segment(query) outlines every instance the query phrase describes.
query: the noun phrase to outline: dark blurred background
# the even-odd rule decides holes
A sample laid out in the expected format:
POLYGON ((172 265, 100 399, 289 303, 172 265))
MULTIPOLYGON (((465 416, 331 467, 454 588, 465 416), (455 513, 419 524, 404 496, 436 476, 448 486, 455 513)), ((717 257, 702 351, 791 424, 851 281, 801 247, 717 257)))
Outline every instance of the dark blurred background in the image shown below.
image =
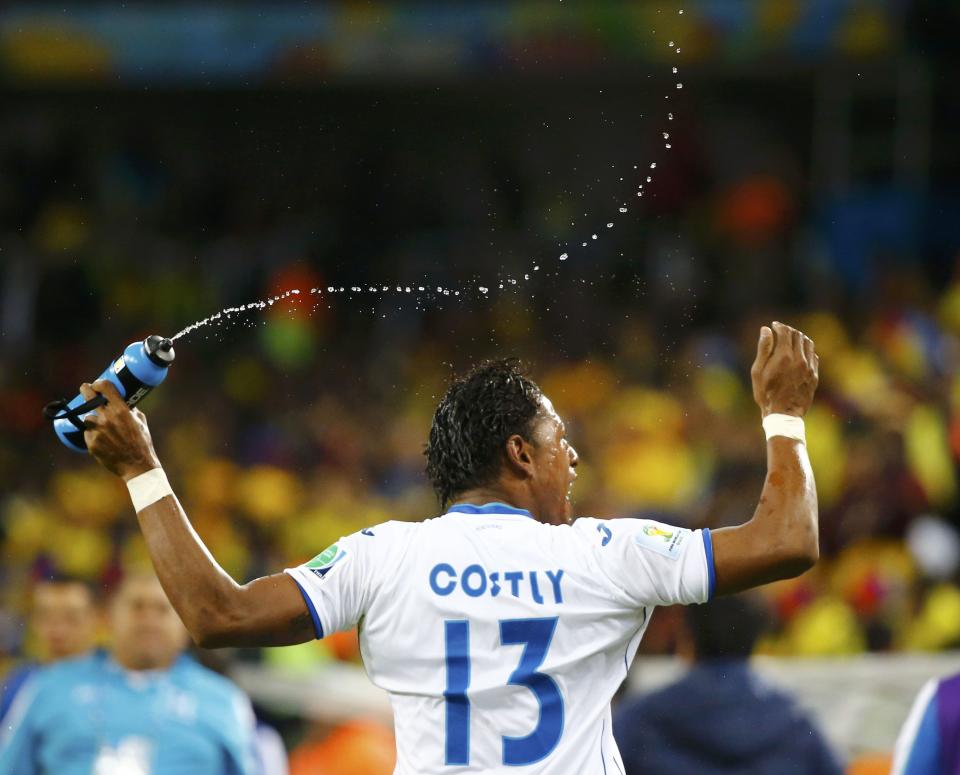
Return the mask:
MULTIPOLYGON (((773 615, 759 652, 784 657, 939 651, 960 647, 958 464, 960 460, 960 167, 955 4, 925 0, 691 0, 687 2, 212 3, 10 4, 0 11, 0 527, 3 589, 0 652, 12 660, 32 652, 21 616, 31 581, 55 569, 107 584, 146 559, 122 485, 58 443, 39 409, 97 375, 128 343, 153 332, 169 335, 221 309, 302 289, 264 311, 223 318, 182 338, 167 382, 143 403, 162 460, 198 530, 227 569, 241 581, 306 559, 343 534, 387 518, 418 519, 438 512, 423 473, 422 449, 434 404, 450 376, 483 357, 521 355, 567 419, 583 465, 574 498, 579 513, 603 516, 654 515, 670 523, 716 527, 748 519, 763 481, 764 446, 747 376, 760 323, 780 318, 813 336, 822 358, 821 388, 806 427, 819 488, 823 563, 802 578, 765 589, 773 615)), ((350 639, 266 656, 280 666, 358 658, 350 639)), ((655 618, 643 650, 671 654, 671 615, 655 618)))

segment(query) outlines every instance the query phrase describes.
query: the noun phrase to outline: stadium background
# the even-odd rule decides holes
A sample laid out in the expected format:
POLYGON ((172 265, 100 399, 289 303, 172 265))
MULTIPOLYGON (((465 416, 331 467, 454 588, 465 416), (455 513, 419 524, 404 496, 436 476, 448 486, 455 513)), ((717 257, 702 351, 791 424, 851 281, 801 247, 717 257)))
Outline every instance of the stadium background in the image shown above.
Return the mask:
MULTIPOLYGON (((956 58, 948 35, 960 20, 946 2, 725 0, 577 3, 569 2, 252 4, 10 5, 0 11, 0 421, 1 654, 9 665, 33 648, 21 618, 31 580, 54 568, 110 585, 127 566, 146 562, 123 487, 88 461, 63 449, 40 417, 40 407, 94 376, 129 342, 154 332, 168 335, 218 310, 299 288, 391 286, 388 292, 303 296, 181 339, 169 378, 144 404, 162 460, 201 535, 231 574, 243 580, 306 559, 343 534, 388 518, 419 519, 438 510, 423 475, 422 448, 435 402, 449 376, 480 357, 523 356, 566 418, 582 460, 575 498, 579 514, 655 516, 681 525, 717 527, 750 515, 764 472, 763 444, 747 376, 759 324, 775 316, 809 332, 822 355, 821 388, 806 427, 820 494, 823 562, 802 578, 764 590, 775 616, 760 650, 773 672, 807 690, 858 675, 853 704, 820 699, 822 721, 849 757, 884 749, 924 677, 960 667, 958 492, 960 449, 960 307, 956 58), (885 718, 865 729, 869 693, 894 676, 885 718), (396 284, 466 288, 460 297, 395 293, 396 284), (653 160, 658 168, 643 200, 632 193, 653 160)), ((293 649, 227 655, 228 663, 293 747, 355 716, 384 718, 382 700, 357 677, 355 641, 346 637, 293 649)), ((660 611, 642 647, 635 683, 671 672, 672 613, 660 611)), ((390 744, 376 728, 362 728, 371 746, 390 744)))

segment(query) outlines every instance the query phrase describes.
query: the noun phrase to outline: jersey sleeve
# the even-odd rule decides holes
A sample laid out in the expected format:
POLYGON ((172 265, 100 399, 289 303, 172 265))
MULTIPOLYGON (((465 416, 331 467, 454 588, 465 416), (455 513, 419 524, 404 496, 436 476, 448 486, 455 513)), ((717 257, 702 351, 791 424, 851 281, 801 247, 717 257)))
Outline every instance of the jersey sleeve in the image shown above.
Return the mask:
POLYGON ((581 532, 581 538, 589 543, 601 577, 626 604, 633 606, 704 603, 714 594, 715 582, 712 541, 709 529, 693 530, 644 519, 617 519, 611 520, 581 519, 574 524, 581 532))
POLYGON ((921 775, 938 772, 941 743, 937 716, 936 699, 938 684, 937 679, 931 679, 923 687, 917 696, 895 743, 893 765, 891 771, 892 775, 921 775))
POLYGON ((305 564, 285 570, 298 585, 312 617, 317 638, 354 627, 369 607, 389 560, 394 543, 402 532, 401 523, 390 522, 342 538, 305 564))
POLYGON ((37 737, 34 720, 37 696, 41 681, 40 675, 34 674, 17 693, 0 727, 0 775, 30 775, 37 771, 36 751, 37 737))

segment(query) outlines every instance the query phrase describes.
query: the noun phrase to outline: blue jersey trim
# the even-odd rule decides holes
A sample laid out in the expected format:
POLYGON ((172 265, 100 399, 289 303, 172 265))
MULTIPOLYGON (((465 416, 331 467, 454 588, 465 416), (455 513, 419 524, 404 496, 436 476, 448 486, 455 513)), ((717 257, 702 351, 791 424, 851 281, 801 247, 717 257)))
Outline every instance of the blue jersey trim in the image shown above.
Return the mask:
POLYGON ((935 690, 927 705, 910 747, 910 751, 902 771, 903 775, 923 775, 940 771, 941 745, 938 712, 937 692, 935 690))
POLYGON ((294 580, 306 604, 311 616, 313 622, 316 638, 320 639, 324 638, 324 632, 316 609, 313 603, 305 589, 293 575, 289 576, 294 580))
POLYGON ((503 514, 524 516, 533 519, 532 515, 528 510, 516 508, 503 503, 495 502, 481 505, 465 504, 457 504, 449 508, 447 513, 460 513, 486 515, 503 514))
POLYGON ((712 539, 709 528, 705 528, 701 530, 703 538, 705 551, 708 570, 709 586, 709 591, 708 600, 714 597, 716 585, 716 578, 714 556, 712 543, 712 539))
POLYGON ((602 725, 600 739, 600 745, 601 761, 603 768, 603 775, 607 775, 607 771, 605 762, 605 758, 603 752, 603 741, 605 729, 605 718, 602 722, 602 725))

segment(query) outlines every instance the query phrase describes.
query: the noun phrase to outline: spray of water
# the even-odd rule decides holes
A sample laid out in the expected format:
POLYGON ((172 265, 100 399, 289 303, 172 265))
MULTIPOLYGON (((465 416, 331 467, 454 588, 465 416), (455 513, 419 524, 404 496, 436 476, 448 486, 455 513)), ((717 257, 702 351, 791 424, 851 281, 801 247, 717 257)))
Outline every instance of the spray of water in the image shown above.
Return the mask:
MULTIPOLYGON (((382 297, 392 294, 396 296, 414 297, 417 309, 428 302, 477 294, 484 298, 488 297, 491 288, 478 282, 468 287, 452 288, 422 284, 413 285, 328 286, 324 288, 310 288, 309 295, 337 295, 378 294, 382 297)), ((250 313, 263 311, 278 303, 306 295, 301 289, 291 289, 275 296, 224 309, 208 317, 190 324, 170 338, 175 341, 207 325, 220 325, 250 313)), ((495 283, 498 290, 517 289, 519 282, 517 278, 508 276, 495 283)), ((637 185, 636 196, 641 199, 644 195, 646 186, 653 182, 653 173, 649 171, 637 185)), ((532 273, 540 272, 541 264, 534 263, 531 271, 523 272, 522 281, 529 282, 532 273)), ((580 248, 586 248, 599 240, 599 233, 592 233, 589 240, 581 241, 580 248)), ((661 132, 665 150, 672 149, 670 132, 665 130, 661 132)), ((566 247, 558 257, 559 262, 566 262, 571 256, 572 248, 566 247)), ((614 218, 629 214, 629 205, 623 202, 614 218)), ((678 55, 681 50, 672 39, 667 45, 678 55)), ((668 111, 665 116, 668 122, 674 122, 674 112, 668 111)), ((615 220, 606 220, 605 227, 609 230, 614 228, 615 220)), ((647 169, 651 171, 657 169, 657 162, 649 162, 647 169)), ((672 66, 672 74, 679 75, 678 66, 672 66)), ((683 89, 683 83, 677 80, 676 89, 683 89)), ((668 93, 664 100, 671 100, 668 93)), ((632 168, 639 169, 639 163, 632 168)), ((680 9, 678 13, 682 15, 684 11, 680 9)))

